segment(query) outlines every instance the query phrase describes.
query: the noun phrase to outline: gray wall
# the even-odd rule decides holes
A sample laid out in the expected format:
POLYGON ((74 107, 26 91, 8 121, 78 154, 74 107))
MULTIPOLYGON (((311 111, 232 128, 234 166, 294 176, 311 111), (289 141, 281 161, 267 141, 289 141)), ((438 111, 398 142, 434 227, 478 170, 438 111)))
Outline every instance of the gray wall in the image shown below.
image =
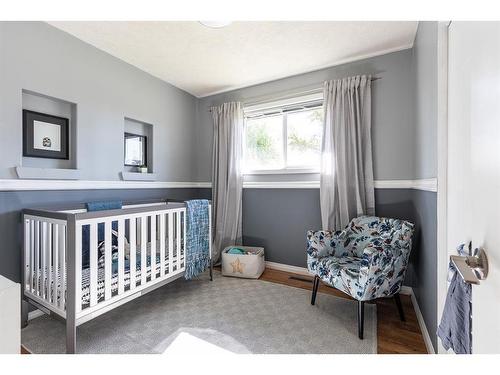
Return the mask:
POLYGON ((437 41, 438 23, 434 21, 419 22, 417 34, 412 52, 412 71, 414 82, 413 102, 415 138, 415 178, 435 178, 437 174, 437 76, 437 41))
MULTIPOLYGON (((415 158, 415 178, 437 178, 437 91, 438 87, 437 76, 438 61, 437 56, 438 22, 428 21, 430 22, 419 22, 417 33, 414 44, 412 58, 412 70, 414 82, 413 100, 416 153, 415 158)), ((414 195, 414 204, 422 218, 427 219, 422 221, 422 240, 420 241, 418 261, 415 265, 416 275, 414 290, 428 330, 435 349, 437 349, 437 338, 436 334, 437 322, 437 194, 429 192, 419 192, 414 195)))
POLYGON ((16 282, 20 282, 22 238, 22 227, 21 212, 22 208, 67 204, 68 205, 93 201, 113 200, 134 201, 142 201, 150 199, 179 199, 210 198, 210 189, 136 189, 132 190, 85 190, 63 191, 34 191, 0 192, 0 274, 16 282))
POLYGON ((166 181, 193 181, 195 177, 193 165, 197 160, 193 159, 190 145, 194 137, 197 99, 189 94, 162 81, 47 24, 40 22, 0 22, 0 155, 0 178, 17 178, 13 167, 22 165, 22 89, 29 90, 76 104, 77 144, 77 167, 82 170, 82 180, 119 180, 119 174, 123 169, 123 134, 125 117, 153 124, 154 142, 154 167, 159 179, 166 181))
POLYGON ((414 262, 414 266, 416 273, 415 281, 413 287, 421 311, 425 321, 428 332, 435 350, 437 350, 437 337, 436 333, 437 329, 437 204, 436 193, 415 190, 413 196, 413 203, 416 209, 417 221, 421 223, 420 234, 417 250, 418 256, 414 262))
MULTIPOLYGON (((197 147, 196 164, 198 181, 211 181, 211 142, 206 140, 212 140, 212 121, 208 107, 230 101, 252 101, 289 93, 299 92, 312 87, 321 87, 325 80, 333 79, 353 75, 367 73, 382 77, 382 79, 373 82, 372 87, 373 124, 372 129, 374 161, 374 174, 376 179, 411 179, 415 178, 414 165, 415 148, 411 96, 412 79, 411 72, 411 64, 412 50, 406 50, 358 61, 262 84, 201 99, 198 104, 197 119, 197 147)), ((304 179, 311 179, 306 175, 304 179)), ((274 181, 279 177, 274 176, 274 181)))
MULTIPOLYGON (((245 189, 243 195, 243 241, 245 245, 261 246, 265 247, 266 255, 266 260, 301 267, 306 267, 306 245, 305 234, 307 230, 321 228, 319 196, 319 189, 245 189)), ((376 189, 376 214, 380 216, 401 218, 412 222, 416 224, 412 254, 406 276, 405 285, 415 286, 416 270, 422 261, 422 255, 419 251, 423 242, 428 242, 426 228, 436 224, 436 218, 428 215, 428 211, 417 205, 415 201, 421 192, 410 189, 376 189)), ((432 193, 423 197, 431 200, 432 205, 432 193)))

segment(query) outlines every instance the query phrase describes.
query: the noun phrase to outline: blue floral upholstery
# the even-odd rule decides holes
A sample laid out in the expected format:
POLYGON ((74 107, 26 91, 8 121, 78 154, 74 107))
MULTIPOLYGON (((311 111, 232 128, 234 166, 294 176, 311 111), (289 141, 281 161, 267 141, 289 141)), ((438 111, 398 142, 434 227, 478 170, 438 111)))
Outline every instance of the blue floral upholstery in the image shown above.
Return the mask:
POLYGON ((414 224, 404 220, 366 216, 362 216, 352 220, 343 231, 307 231, 307 260, 309 272, 317 275, 323 282, 348 294, 359 301, 366 301, 382 297, 389 297, 399 292, 404 279, 411 247, 414 224))

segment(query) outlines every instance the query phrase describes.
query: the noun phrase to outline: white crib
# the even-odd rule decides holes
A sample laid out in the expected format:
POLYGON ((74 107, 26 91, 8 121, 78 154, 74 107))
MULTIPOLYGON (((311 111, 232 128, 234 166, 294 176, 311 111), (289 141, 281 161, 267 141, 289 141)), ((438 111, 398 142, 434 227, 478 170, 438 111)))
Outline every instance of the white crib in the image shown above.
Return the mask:
POLYGON ((66 321, 66 349, 68 353, 76 353, 76 327, 104 313, 182 276, 185 268, 186 228, 186 203, 159 203, 127 205, 123 209, 88 212, 84 209, 60 210, 27 209, 23 211, 24 235, 23 270, 23 295, 28 302, 43 311, 66 321), (88 246, 88 264, 82 264, 82 247, 88 246))

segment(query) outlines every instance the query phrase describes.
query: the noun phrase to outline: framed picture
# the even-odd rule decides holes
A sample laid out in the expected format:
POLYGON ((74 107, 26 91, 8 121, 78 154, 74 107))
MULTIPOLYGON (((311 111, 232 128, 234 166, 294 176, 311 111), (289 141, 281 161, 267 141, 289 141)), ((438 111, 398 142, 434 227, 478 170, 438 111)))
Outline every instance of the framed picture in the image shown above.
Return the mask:
POLYGON ((32 157, 60 159, 69 159, 69 119, 27 110, 23 110, 23 156, 32 157))
POLYGON ((124 133, 124 151, 125 149, 124 164, 126 166, 147 167, 147 137, 143 135, 139 135, 130 133, 124 133))

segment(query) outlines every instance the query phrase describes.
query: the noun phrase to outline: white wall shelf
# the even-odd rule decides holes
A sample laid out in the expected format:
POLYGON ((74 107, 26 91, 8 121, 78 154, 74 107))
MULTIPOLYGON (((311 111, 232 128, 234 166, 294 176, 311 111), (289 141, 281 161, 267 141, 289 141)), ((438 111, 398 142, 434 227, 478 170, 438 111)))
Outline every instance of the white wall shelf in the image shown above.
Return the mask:
POLYGON ((81 170, 77 169, 40 168, 34 167, 24 167, 18 166, 15 168, 19 179, 27 179, 50 180, 76 180, 80 179, 81 175, 81 170))
POLYGON ((149 173, 129 172, 121 172, 121 176, 122 180, 127 181, 156 181, 157 177, 157 174, 153 173, 149 173))

